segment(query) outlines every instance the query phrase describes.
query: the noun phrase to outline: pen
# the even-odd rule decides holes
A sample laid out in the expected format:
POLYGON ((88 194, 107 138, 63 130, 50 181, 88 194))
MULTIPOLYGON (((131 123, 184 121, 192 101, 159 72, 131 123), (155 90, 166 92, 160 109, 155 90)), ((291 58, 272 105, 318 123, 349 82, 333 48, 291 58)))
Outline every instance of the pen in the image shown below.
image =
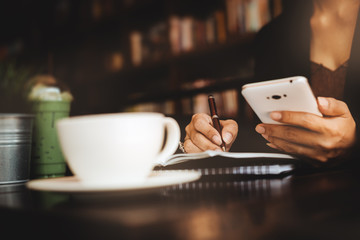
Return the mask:
POLYGON ((214 96, 210 95, 209 94, 208 99, 210 111, 211 116, 214 128, 220 133, 221 140, 222 142, 220 146, 223 151, 226 151, 225 144, 222 138, 221 131, 222 133, 222 130, 217 112, 214 96))

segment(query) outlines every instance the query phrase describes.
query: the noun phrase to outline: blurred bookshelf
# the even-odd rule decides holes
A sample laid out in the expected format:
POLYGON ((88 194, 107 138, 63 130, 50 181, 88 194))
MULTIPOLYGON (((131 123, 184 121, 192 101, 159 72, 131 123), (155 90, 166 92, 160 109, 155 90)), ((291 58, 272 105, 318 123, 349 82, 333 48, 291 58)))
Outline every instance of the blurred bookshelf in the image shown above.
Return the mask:
POLYGON ((18 1, 7 6, 13 11, 17 11, 22 16, 18 22, 17 31, 0 43, 0 61, 15 57, 23 64, 44 65, 48 72, 69 85, 75 97, 72 112, 75 115, 125 111, 151 111, 162 112, 169 115, 190 115, 197 112, 208 112, 205 97, 209 94, 214 94, 223 117, 236 117, 241 114, 243 102, 238 91, 244 83, 251 81, 253 70, 252 45, 255 34, 262 26, 281 13, 282 4, 280 0, 89 0, 34 0, 30 2, 18 1))

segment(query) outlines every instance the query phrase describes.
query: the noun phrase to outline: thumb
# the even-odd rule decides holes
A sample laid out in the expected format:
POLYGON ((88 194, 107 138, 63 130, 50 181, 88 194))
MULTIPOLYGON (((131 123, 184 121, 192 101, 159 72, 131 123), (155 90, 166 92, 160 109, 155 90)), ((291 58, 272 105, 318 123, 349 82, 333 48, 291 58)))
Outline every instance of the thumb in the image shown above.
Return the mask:
POLYGON ((334 98, 319 97, 317 98, 318 102, 318 106, 321 113, 326 116, 336 117, 337 116, 342 116, 346 117, 351 115, 351 114, 346 103, 342 101, 334 99, 334 98))
POLYGON ((222 137, 226 144, 230 144, 231 143, 236 139, 238 132, 238 124, 233 120, 223 120, 222 122, 221 120, 222 130, 222 137))

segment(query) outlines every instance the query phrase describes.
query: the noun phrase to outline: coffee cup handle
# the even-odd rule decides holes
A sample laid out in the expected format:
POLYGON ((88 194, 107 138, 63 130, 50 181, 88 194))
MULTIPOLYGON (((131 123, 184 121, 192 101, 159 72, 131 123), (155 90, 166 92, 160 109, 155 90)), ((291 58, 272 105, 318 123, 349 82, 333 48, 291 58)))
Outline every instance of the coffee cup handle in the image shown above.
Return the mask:
POLYGON ((160 163, 164 161, 170 156, 175 153, 176 149, 177 150, 180 138, 180 128, 176 120, 172 118, 168 117, 165 117, 164 120, 167 133, 166 141, 164 146, 157 157, 156 163, 160 163))

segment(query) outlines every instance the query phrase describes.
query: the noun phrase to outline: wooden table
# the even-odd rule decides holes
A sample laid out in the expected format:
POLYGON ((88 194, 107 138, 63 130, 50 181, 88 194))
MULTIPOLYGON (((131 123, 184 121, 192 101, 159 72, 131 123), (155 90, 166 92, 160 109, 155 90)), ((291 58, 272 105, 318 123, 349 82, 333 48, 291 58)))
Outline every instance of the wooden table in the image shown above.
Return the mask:
POLYGON ((336 170, 318 170, 302 172, 279 178, 245 179, 241 177, 231 177, 217 176, 203 178, 193 183, 179 185, 158 189, 150 193, 123 196, 97 196, 91 197, 30 191, 23 185, 0 185, 0 235, 21 236, 52 239, 248 239, 360 239, 360 176, 355 169, 338 169, 336 170))

